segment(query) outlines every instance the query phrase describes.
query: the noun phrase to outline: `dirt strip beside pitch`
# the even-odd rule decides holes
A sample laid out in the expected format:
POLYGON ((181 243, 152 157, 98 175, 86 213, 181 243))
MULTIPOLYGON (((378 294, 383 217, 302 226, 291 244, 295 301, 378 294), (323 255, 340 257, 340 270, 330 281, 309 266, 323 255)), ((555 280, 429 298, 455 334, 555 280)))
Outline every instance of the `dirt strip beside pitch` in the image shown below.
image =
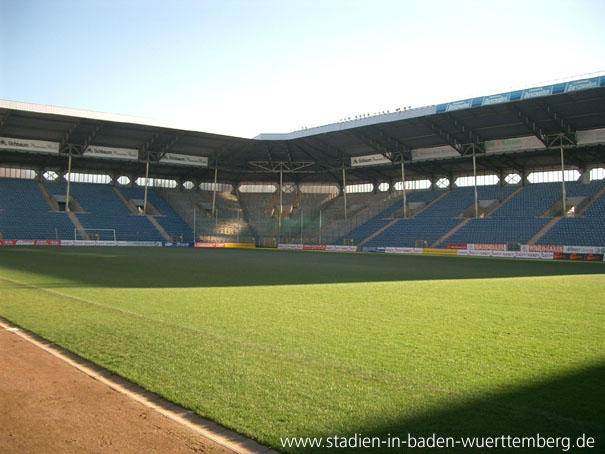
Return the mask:
POLYGON ((50 454, 61 453, 194 453, 223 454, 272 453, 269 449, 196 416, 192 413, 163 400, 39 338, 0 321, 0 452, 9 454, 42 453, 50 454))

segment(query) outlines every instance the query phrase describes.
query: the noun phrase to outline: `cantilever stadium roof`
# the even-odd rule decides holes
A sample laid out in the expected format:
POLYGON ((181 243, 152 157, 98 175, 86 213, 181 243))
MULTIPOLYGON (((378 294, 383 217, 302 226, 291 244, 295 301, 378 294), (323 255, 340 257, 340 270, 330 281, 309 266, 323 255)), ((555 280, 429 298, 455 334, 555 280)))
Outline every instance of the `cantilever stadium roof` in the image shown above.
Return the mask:
POLYGON ((341 181, 340 169, 347 168, 347 182, 392 181, 400 179, 400 158, 404 158, 407 178, 435 178, 472 172, 471 154, 476 153, 479 171, 500 172, 558 165, 560 143, 566 147, 566 163, 584 169, 605 163, 605 123, 605 122, 605 76, 387 114, 285 134, 262 134, 253 140, 171 128, 136 118, 4 101, 0 101, 0 138, 47 141, 57 143, 60 154, 24 153, 6 146, 0 147, 0 163, 4 165, 29 164, 47 168, 65 168, 68 150, 75 154, 74 169, 99 170, 116 169, 116 160, 78 157, 90 146, 138 150, 138 159, 119 162, 119 169, 124 172, 141 173, 149 152, 152 175, 211 180, 218 165, 220 181, 275 181, 275 172, 284 169, 284 179, 291 181, 341 181), (208 167, 182 167, 159 161, 166 153, 208 157, 208 167), (379 154, 390 159, 384 164, 369 166, 352 166, 352 158, 379 154))

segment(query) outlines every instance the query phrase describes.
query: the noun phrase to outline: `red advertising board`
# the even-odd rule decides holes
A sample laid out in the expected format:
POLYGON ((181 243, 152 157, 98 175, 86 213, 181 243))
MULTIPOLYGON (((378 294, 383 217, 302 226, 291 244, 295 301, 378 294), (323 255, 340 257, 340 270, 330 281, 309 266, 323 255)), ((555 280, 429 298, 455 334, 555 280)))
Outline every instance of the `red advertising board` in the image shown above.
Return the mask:
POLYGON ((303 245, 303 250, 310 250, 325 251, 327 246, 325 245, 303 245))
POLYGON ((200 242, 196 242, 195 245, 196 248, 226 248, 225 243, 214 243, 200 242))
POLYGON ((467 248, 467 244, 457 244, 447 243, 446 247, 447 249, 466 250, 467 248))
POLYGON ((603 261, 604 254, 595 254, 573 253, 558 252, 554 254, 554 260, 562 260, 583 261, 603 261))

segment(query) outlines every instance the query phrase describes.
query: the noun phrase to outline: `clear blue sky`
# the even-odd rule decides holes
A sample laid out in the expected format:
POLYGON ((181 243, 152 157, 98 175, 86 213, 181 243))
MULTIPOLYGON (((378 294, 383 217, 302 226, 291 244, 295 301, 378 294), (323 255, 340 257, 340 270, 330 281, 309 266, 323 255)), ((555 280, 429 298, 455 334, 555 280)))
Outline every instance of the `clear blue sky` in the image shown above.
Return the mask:
POLYGON ((368 1, 210 0, 186 1, 95 0, 0 0, 0 99, 11 100, 146 117, 169 121, 192 129, 249 137, 262 132, 284 132, 331 122, 364 113, 373 113, 410 105, 417 107, 498 92, 542 82, 605 70, 605 0, 544 1, 368 1))

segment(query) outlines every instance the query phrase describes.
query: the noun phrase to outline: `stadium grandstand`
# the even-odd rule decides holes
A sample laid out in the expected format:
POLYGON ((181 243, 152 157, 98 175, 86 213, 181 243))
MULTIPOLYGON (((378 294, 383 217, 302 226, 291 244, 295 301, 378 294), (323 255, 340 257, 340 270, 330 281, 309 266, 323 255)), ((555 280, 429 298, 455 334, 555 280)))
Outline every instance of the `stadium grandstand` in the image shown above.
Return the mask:
POLYGON ((170 128, 135 118, 0 100, 0 232, 2 240, 80 240, 172 243, 217 242, 250 243, 269 248, 283 244, 348 246, 370 251, 385 247, 444 248, 472 244, 500 245, 506 250, 519 250, 523 246, 605 247, 605 75, 584 79, 362 118, 284 134, 264 134, 248 139, 170 128))

